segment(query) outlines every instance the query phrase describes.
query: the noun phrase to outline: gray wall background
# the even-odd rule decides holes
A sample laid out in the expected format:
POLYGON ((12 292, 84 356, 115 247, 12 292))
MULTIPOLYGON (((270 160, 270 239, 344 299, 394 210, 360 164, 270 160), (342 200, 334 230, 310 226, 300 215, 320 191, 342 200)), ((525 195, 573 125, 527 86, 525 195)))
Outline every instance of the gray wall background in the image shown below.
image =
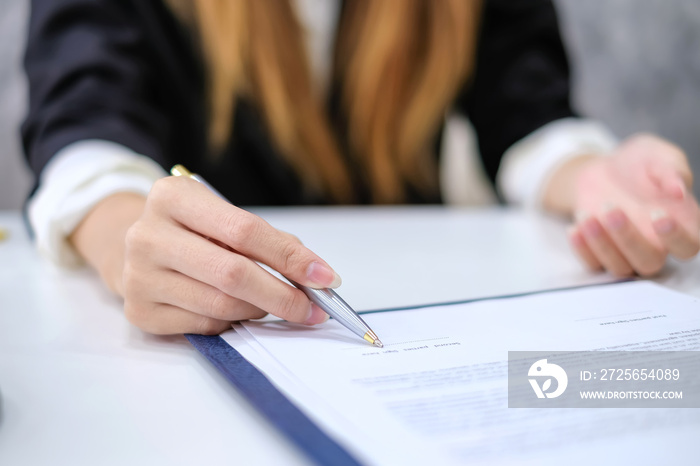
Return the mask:
POLYGON ((572 60, 575 106, 581 113, 601 119, 621 138, 640 131, 652 132, 671 140, 685 150, 693 167, 696 180, 694 187, 696 196, 700 196, 700 0, 555 0, 559 10, 563 33, 572 60))
POLYGON ((19 125, 26 108, 26 85, 21 70, 21 56, 24 43, 24 34, 29 7, 29 0, 0 0, 0 209, 19 209, 30 188, 30 175, 22 157, 19 135, 19 125))
MULTIPOLYGON (((572 60, 576 107, 582 114, 603 120, 621 138, 639 131, 651 131, 674 141, 686 151, 694 168, 696 178, 700 178, 700 0, 555 0, 562 20, 563 32, 572 60)), ((26 104, 26 86, 21 71, 21 59, 29 0, 0 0, 0 209, 19 209, 30 186, 30 177, 21 155, 18 129, 26 104)), ((695 194, 700 196, 700 181, 695 184, 695 194)))

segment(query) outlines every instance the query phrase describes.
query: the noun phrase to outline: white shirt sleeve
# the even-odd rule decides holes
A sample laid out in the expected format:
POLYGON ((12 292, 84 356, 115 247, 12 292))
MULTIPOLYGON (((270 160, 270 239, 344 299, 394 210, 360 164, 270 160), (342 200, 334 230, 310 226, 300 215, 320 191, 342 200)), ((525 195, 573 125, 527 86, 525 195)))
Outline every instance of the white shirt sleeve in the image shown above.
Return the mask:
POLYGON ((36 244, 41 254, 61 266, 76 266, 83 262, 68 242, 67 238, 92 208, 107 197, 118 192, 130 192, 147 195, 155 181, 167 174, 158 164, 149 158, 138 154, 126 147, 112 142, 100 140, 85 140, 68 145, 57 153, 44 169, 41 176, 39 188, 30 200, 28 206, 29 220, 35 234, 36 244))
POLYGON ((496 180, 498 188, 507 202, 530 208, 541 208, 544 194, 543 190, 550 178, 561 165, 575 157, 586 154, 595 154, 606 155, 613 151, 618 144, 617 138, 602 124, 594 120, 578 118, 567 118, 554 121, 542 127, 511 146, 504 154, 496 180))

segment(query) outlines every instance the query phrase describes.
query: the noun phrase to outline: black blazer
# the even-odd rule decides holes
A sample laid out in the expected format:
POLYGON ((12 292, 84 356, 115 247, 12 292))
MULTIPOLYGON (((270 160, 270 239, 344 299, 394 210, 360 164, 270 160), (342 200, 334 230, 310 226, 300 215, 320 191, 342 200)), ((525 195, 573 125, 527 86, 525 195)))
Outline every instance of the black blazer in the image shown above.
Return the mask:
MULTIPOLYGON (((53 155, 68 144, 84 139, 102 139, 119 143, 158 162, 167 170, 178 162, 201 174, 237 205, 282 205, 321 204, 327 201, 307 194, 297 176, 274 149, 260 114, 254 106, 245 101, 237 102, 231 141, 223 156, 215 160, 207 155, 203 64, 188 35, 160 0, 33 0, 25 65, 29 81, 30 109, 22 128, 24 151, 36 178, 53 155)), ((483 164, 493 183, 505 149, 549 121, 572 116, 568 65, 551 0, 485 0, 484 15, 479 39, 475 78, 454 102, 453 109, 469 117, 476 130, 483 164)), ((363 175, 355 173, 355 183, 361 203, 369 201, 363 175)), ((337 93, 332 91, 329 106, 330 117, 339 122, 337 93)), ((410 202, 440 202, 439 195, 427 196, 412 193, 410 202)))

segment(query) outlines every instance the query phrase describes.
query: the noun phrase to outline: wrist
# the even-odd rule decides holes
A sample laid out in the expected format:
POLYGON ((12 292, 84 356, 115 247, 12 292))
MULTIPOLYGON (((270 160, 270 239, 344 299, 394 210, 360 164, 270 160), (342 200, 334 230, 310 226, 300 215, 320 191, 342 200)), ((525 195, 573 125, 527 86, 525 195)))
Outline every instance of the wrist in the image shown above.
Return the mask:
POLYGON ((545 210, 557 214, 568 216, 573 216, 576 205, 576 199, 577 185, 582 174, 587 170, 606 159, 598 154, 584 154, 567 161, 556 169, 549 179, 543 191, 544 193, 542 202, 545 210))
POLYGON ((138 194, 125 192, 111 195, 99 202, 85 217, 69 237, 69 241, 86 262, 96 270, 108 288, 117 294, 123 295, 122 280, 125 252, 125 241, 126 233, 131 225, 140 217, 144 209, 146 198, 138 194))

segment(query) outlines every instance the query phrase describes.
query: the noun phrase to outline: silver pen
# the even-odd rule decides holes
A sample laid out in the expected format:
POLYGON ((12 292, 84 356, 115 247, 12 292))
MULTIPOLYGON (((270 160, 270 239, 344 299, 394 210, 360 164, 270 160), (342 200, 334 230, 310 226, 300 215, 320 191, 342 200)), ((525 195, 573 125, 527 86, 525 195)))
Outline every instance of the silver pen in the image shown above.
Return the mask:
MULTIPOLYGON (((315 289, 297 283, 289 278, 284 277, 294 286, 304 292, 309 299, 336 320, 351 331, 371 344, 380 348, 384 346, 375 333, 353 309, 332 289, 315 289)), ((171 170, 172 176, 186 176, 204 185, 220 198, 230 202, 217 190, 199 175, 192 173, 182 165, 175 165, 171 170)))

